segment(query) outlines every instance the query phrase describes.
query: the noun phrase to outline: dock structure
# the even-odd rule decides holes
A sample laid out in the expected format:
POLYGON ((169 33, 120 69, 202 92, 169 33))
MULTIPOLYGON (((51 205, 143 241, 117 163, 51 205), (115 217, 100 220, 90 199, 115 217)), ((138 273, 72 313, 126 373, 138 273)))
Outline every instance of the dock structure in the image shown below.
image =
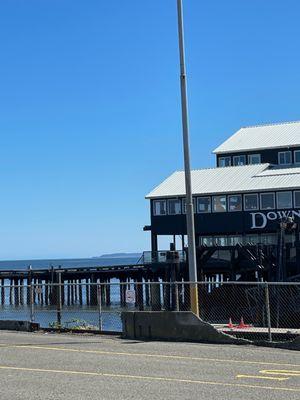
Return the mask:
POLYGON ((177 273, 175 278, 172 274, 174 267, 174 258, 152 261, 147 260, 143 263, 120 265, 64 268, 60 267, 43 268, 16 270, 0 270, 0 305, 11 304, 16 306, 29 304, 50 305, 56 305, 59 297, 62 305, 71 306, 75 304, 92 306, 96 306, 101 301, 101 305, 110 306, 113 297, 112 288, 118 287, 116 291, 120 297, 120 304, 125 306, 126 289, 132 286, 136 294, 136 306, 143 310, 144 304, 150 306, 150 296, 155 297, 155 305, 159 310, 160 294, 151 287, 143 284, 154 282, 165 282, 164 292, 168 292, 168 283, 178 279, 183 281, 185 277, 185 259, 176 260, 177 273), (59 294, 59 286, 62 287, 59 294))

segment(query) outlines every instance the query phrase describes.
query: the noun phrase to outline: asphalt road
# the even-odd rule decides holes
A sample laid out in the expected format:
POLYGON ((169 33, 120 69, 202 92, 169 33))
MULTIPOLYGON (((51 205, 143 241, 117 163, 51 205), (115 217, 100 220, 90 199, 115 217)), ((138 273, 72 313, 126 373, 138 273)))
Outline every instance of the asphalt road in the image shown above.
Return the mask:
POLYGON ((139 399, 184 399, 188 400, 199 399, 243 400, 260 399, 276 399, 300 400, 300 352, 276 349, 227 345, 210 345, 189 343, 146 342, 122 340, 115 337, 29 333, 0 332, 0 400, 9 400, 62 399, 66 400, 89 399, 139 399))

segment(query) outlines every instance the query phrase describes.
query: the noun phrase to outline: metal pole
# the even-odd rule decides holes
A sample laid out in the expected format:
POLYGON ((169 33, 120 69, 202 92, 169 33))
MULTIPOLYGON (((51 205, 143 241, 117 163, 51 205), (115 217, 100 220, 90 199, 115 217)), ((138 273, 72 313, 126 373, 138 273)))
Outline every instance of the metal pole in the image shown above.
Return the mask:
POLYGON ((58 291, 57 308, 57 322, 58 328, 59 330, 62 326, 61 322, 62 322, 61 314, 62 308, 62 285, 61 272, 58 272, 58 291))
POLYGON ((192 195, 191 174, 190 160, 189 139, 188 112, 186 78, 184 43, 183 14, 182 5, 182 0, 177 0, 178 20, 179 47, 180 55, 180 72, 181 94, 182 119, 183 137, 184 159, 185 175, 186 197, 186 217, 187 225, 188 247, 189 279, 191 283, 191 289, 190 293, 191 299, 191 311, 198 315, 199 315, 198 301, 197 278, 196 248, 195 243, 194 215, 192 195))
POLYGON ((265 283, 265 293, 266 309, 267 315, 268 333, 268 338, 271 343, 272 341, 271 322, 270 307, 269 294, 269 290, 268 283, 265 283))

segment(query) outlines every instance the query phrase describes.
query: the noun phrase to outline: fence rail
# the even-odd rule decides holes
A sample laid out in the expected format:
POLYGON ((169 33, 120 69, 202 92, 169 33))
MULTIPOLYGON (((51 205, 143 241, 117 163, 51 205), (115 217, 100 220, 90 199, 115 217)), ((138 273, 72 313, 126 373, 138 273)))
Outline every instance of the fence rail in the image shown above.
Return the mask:
MULTIPOLYGON (((42 328, 79 329, 118 332, 122 332, 121 315, 122 311, 150 310, 155 311, 190 311, 190 283, 184 282, 166 282, 84 283, 49 284, 41 283, 29 285, 0 285, 0 320, 25 320, 39 323, 42 328)), ((258 339, 276 340, 291 335, 300 335, 300 283, 232 282, 214 282, 197 282, 198 288, 199 316, 203 320, 212 324, 221 331, 241 337, 247 337, 255 334, 258 339)))

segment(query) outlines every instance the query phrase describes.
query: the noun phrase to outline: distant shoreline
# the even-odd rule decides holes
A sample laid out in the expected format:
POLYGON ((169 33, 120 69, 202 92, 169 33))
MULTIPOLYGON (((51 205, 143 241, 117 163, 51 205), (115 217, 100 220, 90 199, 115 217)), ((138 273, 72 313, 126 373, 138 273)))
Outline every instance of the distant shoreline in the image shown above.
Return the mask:
POLYGON ((91 257, 94 259, 105 258, 137 258, 141 257, 142 253, 114 253, 110 254, 104 254, 100 256, 91 257))

